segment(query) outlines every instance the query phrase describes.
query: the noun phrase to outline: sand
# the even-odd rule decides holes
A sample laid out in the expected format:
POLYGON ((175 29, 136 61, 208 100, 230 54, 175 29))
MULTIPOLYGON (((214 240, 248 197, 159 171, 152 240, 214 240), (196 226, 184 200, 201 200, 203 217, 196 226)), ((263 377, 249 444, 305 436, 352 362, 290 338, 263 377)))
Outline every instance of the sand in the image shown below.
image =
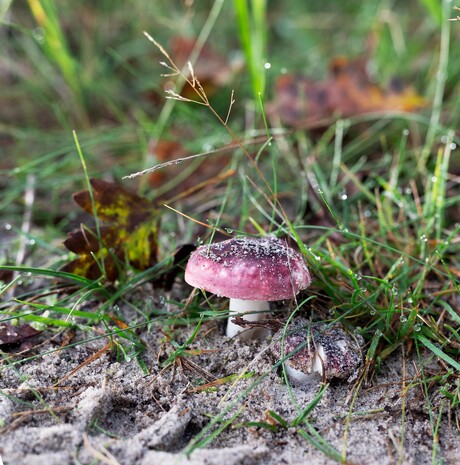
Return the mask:
MULTIPOLYGON (((108 337, 103 337, 61 350, 61 345, 69 333, 44 331, 34 342, 30 352, 16 356, 17 348, 11 348, 4 356, 0 374, 0 418, 1 424, 0 453, 5 465, 118 464, 192 465, 311 464, 323 465, 337 463, 304 438, 299 430, 316 432, 350 464, 363 465, 460 463, 460 438, 456 423, 459 412, 448 408, 448 402, 435 382, 428 390, 432 416, 420 381, 419 364, 415 352, 404 353, 402 348, 395 351, 356 394, 355 385, 339 380, 330 382, 318 404, 307 416, 308 424, 289 425, 316 396, 320 387, 320 382, 288 388, 270 350, 271 340, 241 342, 225 337, 225 320, 205 322, 190 347, 199 351, 166 368, 164 362, 174 349, 160 329, 153 319, 152 325, 136 331, 148 347, 140 357, 149 371, 146 375, 135 359, 128 361, 117 355, 115 348, 106 351, 75 372, 70 373, 108 344, 108 337), (203 384, 234 375, 244 375, 205 389, 199 389, 203 384), (274 412, 288 422, 285 426, 278 424, 269 411, 274 412), (210 441, 195 449, 190 445, 206 438, 210 441), (21 361, 25 356, 42 354, 28 361, 21 361), (439 421, 437 437, 433 436, 433 426, 439 421), (263 427, 260 423, 271 424, 276 431, 263 427), (212 434, 220 427, 220 434, 212 434)), ((184 343, 193 331, 192 325, 176 328, 176 342, 184 343)), ((426 352, 425 372, 429 375, 444 371, 426 352)), ((98 334, 76 330, 70 342, 74 343, 98 334)), ((135 317, 131 310, 120 308, 127 321, 135 317)))

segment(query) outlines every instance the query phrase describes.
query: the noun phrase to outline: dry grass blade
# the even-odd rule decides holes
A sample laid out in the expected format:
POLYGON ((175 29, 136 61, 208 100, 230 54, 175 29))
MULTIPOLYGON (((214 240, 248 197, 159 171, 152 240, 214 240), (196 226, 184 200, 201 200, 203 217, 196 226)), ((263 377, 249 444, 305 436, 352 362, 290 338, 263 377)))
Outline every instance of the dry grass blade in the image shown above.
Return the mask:
POLYGON ((108 451, 102 446, 100 450, 96 449, 91 443, 87 434, 83 434, 83 442, 85 447, 91 455, 92 455, 97 459, 103 463, 109 465, 121 465, 119 461, 108 451))
POLYGON ((81 369, 95 360, 99 359, 103 354, 110 350, 111 346, 111 342, 109 342, 101 349, 91 356, 77 367, 70 372, 61 379, 55 383, 55 386, 57 386, 72 376, 81 369))

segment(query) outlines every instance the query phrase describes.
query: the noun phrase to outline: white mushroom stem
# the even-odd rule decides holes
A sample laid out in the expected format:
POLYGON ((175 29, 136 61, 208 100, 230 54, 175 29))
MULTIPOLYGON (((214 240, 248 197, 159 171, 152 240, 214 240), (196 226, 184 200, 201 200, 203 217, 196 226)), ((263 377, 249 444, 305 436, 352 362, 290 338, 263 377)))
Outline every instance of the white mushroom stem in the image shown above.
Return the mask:
POLYGON ((230 312, 227 327, 227 336, 231 338, 244 331, 243 335, 241 337, 244 339, 250 339, 256 337, 256 333, 260 333, 260 328, 245 329, 245 328, 235 324, 231 320, 236 316, 240 316, 247 321, 254 322, 258 321, 263 318, 264 313, 270 310, 269 302, 265 301, 244 300, 240 299, 230 298, 229 309, 230 312))

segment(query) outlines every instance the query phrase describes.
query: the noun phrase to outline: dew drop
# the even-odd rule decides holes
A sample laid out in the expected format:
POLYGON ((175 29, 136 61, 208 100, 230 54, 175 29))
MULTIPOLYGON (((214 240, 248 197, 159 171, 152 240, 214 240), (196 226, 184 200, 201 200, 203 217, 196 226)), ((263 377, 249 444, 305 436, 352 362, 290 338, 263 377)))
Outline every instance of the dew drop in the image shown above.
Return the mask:
POLYGON ((457 144, 455 143, 451 143, 449 147, 450 147, 451 150, 455 150, 457 148, 457 144))
POLYGON ((331 315, 334 315, 335 311, 334 313, 334 309, 329 309, 328 313, 331 315))
POLYGON ((367 288, 360 288, 360 290, 362 293, 366 293, 367 292, 367 288))
POLYGON ((320 261, 321 259, 321 257, 317 255, 313 252, 312 248, 308 248, 308 251, 316 261, 320 261))
POLYGON ((319 194, 323 194, 324 193, 322 189, 320 188, 318 188, 317 191, 319 194))
POLYGON ((407 128, 403 130, 402 133, 404 136, 408 136, 409 135, 409 131, 407 128))
POLYGON ((343 192, 341 193, 339 198, 344 201, 348 199, 348 196, 346 192, 343 192))
POLYGON ((420 236, 420 240, 423 242, 427 242, 427 240, 428 240, 426 235, 424 234, 420 236))
POLYGON ((29 239, 25 242, 29 245, 35 245, 36 242, 35 239, 29 239))
POLYGON ((35 40, 39 43, 41 44, 45 42, 45 34, 46 36, 44 29, 40 27, 35 27, 32 31, 32 35, 35 40))
POLYGON ((376 328, 375 335, 375 336, 379 337, 383 336, 383 332, 381 330, 377 329, 376 328))
POLYGON ((364 212, 364 216, 367 218, 371 217, 372 214, 370 210, 365 210, 364 212))
POLYGON ((393 285, 391 289, 391 293, 396 296, 396 294, 397 296, 399 291, 397 286, 395 285, 393 285))
POLYGON ((405 194, 407 195, 411 195, 412 193, 412 189, 409 187, 408 187, 404 189, 405 194))
POLYGON ((370 315, 373 316, 376 314, 376 310, 375 309, 371 309, 370 311, 370 315))
POLYGON ((225 228, 225 230, 228 234, 232 234, 234 231, 233 229, 229 228, 225 228))
POLYGON ((271 68, 271 63, 267 62, 264 64, 264 68, 267 70, 271 68))
POLYGON ((416 323, 414 326, 414 331, 419 332, 421 330, 422 326, 422 324, 420 323, 416 323))
POLYGON ((12 229, 12 225, 8 223, 6 223, 4 227, 5 227, 6 230, 10 230, 12 229))
POLYGON ((166 302, 166 300, 165 296, 160 296, 159 301, 161 305, 164 305, 166 302))
POLYGON ((360 281, 362 279, 362 275, 360 273, 356 273, 355 275, 355 279, 358 281, 360 281))
POLYGON ((401 321, 399 322, 405 323, 407 321, 407 317, 405 315, 401 315, 399 319, 401 321))
POLYGON ((432 175, 431 180, 434 184, 435 181, 436 183, 438 179, 437 176, 433 176, 432 175))
POLYGON ((408 303, 411 304, 413 304, 413 298, 411 297, 408 298, 408 303))

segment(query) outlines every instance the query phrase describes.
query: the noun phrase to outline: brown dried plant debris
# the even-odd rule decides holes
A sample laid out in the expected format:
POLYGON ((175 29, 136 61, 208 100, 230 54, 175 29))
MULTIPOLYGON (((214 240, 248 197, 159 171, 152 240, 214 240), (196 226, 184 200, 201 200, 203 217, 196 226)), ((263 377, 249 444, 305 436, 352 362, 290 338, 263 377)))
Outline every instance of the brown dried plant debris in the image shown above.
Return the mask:
POLYGON ((350 117, 361 114, 373 112, 387 112, 394 111, 411 112, 423 107, 426 103, 425 99, 416 93, 413 88, 402 85, 399 80, 394 79, 387 90, 372 81, 367 70, 367 60, 361 59, 349 60, 345 58, 336 58, 331 63, 329 77, 322 81, 312 79, 299 74, 288 74, 280 76, 276 82, 274 106, 271 111, 277 114, 283 123, 296 128, 315 127, 329 124, 334 118, 343 117, 350 117))
POLYGON ((63 271, 74 273, 95 280, 103 275, 112 282, 118 278, 123 267, 127 264, 138 270, 144 270, 157 263, 157 241, 160 216, 159 212, 150 201, 131 192, 118 184, 97 179, 91 179, 92 194, 87 190, 76 193, 73 197, 76 203, 85 211, 93 215, 99 224, 99 228, 83 225, 78 229, 70 232, 64 243, 67 249, 80 256, 64 266, 63 271))

